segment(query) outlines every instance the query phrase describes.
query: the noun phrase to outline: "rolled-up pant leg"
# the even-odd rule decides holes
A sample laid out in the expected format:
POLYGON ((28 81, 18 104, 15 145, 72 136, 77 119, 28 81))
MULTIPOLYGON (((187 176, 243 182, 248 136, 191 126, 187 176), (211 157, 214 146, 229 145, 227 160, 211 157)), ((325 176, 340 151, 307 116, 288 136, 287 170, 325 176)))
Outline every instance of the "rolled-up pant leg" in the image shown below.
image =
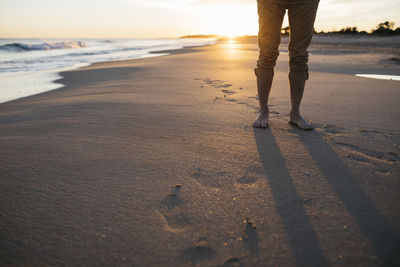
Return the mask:
POLYGON ((293 0, 288 9, 288 14, 290 27, 290 31, 289 54, 290 58, 289 67, 290 65, 289 79, 294 80, 307 80, 309 76, 308 71, 308 54, 307 50, 310 44, 314 30, 314 23, 319 2, 319 0, 293 0))
POLYGON ((259 23, 258 45, 260 50, 255 73, 258 76, 273 77, 274 71, 274 67, 276 63, 277 58, 279 54, 279 46, 281 39, 281 30, 283 19, 285 12, 284 6, 271 0, 257 0, 258 7, 259 23))

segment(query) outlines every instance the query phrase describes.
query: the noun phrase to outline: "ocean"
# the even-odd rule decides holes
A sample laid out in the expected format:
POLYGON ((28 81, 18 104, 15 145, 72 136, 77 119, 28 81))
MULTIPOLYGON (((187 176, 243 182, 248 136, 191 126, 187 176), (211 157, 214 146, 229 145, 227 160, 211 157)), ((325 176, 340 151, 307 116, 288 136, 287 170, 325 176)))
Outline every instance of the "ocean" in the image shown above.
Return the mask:
POLYGON ((155 51, 170 50, 193 46, 200 46, 215 43, 215 39, 91 39, 83 40, 35 39, 0 39, 0 103, 6 102, 20 98, 56 89, 64 85, 53 82, 60 78, 59 72, 74 69, 92 64, 96 62, 122 60, 167 55, 164 53, 150 53, 155 51))

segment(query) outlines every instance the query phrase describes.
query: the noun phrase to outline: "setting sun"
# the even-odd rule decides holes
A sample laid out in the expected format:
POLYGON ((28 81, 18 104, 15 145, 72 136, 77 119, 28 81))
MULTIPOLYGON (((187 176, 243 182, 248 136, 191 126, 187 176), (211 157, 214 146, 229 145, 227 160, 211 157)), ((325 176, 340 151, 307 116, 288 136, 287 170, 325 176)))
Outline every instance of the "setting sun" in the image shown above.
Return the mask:
POLYGON ((211 32, 222 35, 231 37, 241 35, 256 34, 258 29, 257 12, 255 6, 244 6, 246 7, 234 6, 230 7, 224 6, 226 7, 218 7, 208 8, 207 32, 211 32))

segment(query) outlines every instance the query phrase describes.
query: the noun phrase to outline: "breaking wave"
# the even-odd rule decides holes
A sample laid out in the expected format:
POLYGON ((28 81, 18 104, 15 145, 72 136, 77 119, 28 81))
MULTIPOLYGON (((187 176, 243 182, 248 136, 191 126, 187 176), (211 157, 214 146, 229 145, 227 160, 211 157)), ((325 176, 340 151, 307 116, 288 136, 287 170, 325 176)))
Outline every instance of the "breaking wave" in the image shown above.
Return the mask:
POLYGON ((39 44, 19 43, 14 43, 2 45, 0 46, 0 50, 22 51, 44 50, 62 49, 79 48, 85 47, 87 46, 85 42, 83 41, 65 41, 61 42, 47 42, 39 44))

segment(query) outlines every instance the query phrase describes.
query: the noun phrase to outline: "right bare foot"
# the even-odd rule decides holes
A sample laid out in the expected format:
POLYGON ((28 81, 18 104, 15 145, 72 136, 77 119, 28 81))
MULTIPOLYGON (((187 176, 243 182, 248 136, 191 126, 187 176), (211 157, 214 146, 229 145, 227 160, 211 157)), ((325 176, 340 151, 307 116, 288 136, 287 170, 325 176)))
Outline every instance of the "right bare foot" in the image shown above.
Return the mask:
POLYGON ((266 128, 268 125, 268 113, 259 113, 255 121, 253 122, 252 126, 256 128, 266 128))

